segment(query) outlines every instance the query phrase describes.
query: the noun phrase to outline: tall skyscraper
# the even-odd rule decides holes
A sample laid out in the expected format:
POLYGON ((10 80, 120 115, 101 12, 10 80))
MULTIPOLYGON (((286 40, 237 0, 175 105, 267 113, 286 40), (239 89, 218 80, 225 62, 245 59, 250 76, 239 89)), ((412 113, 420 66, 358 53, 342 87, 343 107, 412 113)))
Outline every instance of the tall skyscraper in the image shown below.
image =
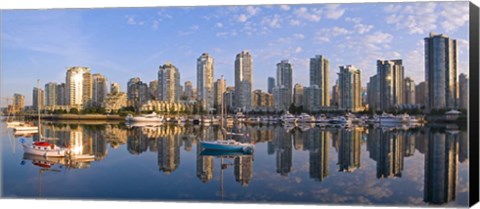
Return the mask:
POLYGON ((459 108, 464 109, 468 109, 469 97, 469 79, 467 75, 462 73, 459 77, 459 108))
POLYGON ((344 110, 356 112, 362 110, 361 94, 362 89, 361 88, 361 79, 360 70, 352 65, 348 65, 346 66, 340 66, 339 79, 338 77, 339 83, 339 107, 344 110))
POLYGON ((320 90, 320 96, 319 94, 320 102, 320 106, 330 106, 330 84, 329 75, 330 67, 329 60, 324 57, 321 55, 316 55, 315 57, 310 59, 310 86, 315 85, 317 85, 320 90))
POLYGON ((32 104, 33 108, 35 111, 42 110, 44 103, 44 90, 40 89, 39 89, 36 87, 34 87, 32 93, 33 98, 32 99, 32 104))
POLYGON ((13 110, 15 113, 18 112, 23 111, 25 107, 25 96, 17 93, 15 93, 13 97, 13 110))
POLYGON ((66 100, 66 84, 64 83, 60 83, 62 84, 58 84, 56 90, 56 104, 59 105, 67 105, 66 100))
POLYGON ((405 95, 404 90, 404 68, 402 64, 402 60, 377 60, 377 75, 378 75, 380 110, 389 110, 395 108, 396 106, 404 104, 404 99, 405 95))
POLYGON ((303 103, 303 109, 305 110, 314 112, 319 110, 321 106, 320 105, 320 88, 316 85, 311 85, 313 86, 303 88, 303 100, 302 105, 303 103))
POLYGON ((106 77, 100 74, 93 74, 92 77, 92 105, 96 107, 100 107, 102 105, 106 98, 108 93, 108 81, 106 77))
POLYGON ((332 92, 331 96, 332 95, 330 103, 331 106, 335 106, 338 107, 339 105, 339 99, 340 95, 339 88, 338 78, 335 83, 336 84, 332 86, 332 92))
POLYGON ((161 101, 165 101, 170 103, 174 103, 180 99, 179 89, 181 88, 180 81, 180 73, 178 69, 172 64, 171 63, 167 63, 162 66, 159 67, 158 76, 158 99, 161 101))
POLYGON ((289 103, 288 104, 289 107, 292 102, 293 86, 293 68, 291 62, 290 64, 288 60, 283 60, 279 63, 277 63, 277 79, 276 77, 277 86, 282 86, 287 89, 287 94, 283 96, 286 98, 283 98, 285 103, 289 103))
POLYGON ((416 104, 415 97, 415 84, 414 80, 409 77, 406 77, 404 81, 405 86, 404 87, 404 104, 416 104))
POLYGON ((221 108, 222 100, 224 92, 225 94, 226 88, 226 82, 223 76, 223 74, 220 79, 216 79, 218 80, 214 83, 214 106, 217 111, 217 113, 220 112, 221 108))
POLYGON ((273 77, 268 77, 268 93, 272 94, 271 93, 273 92, 273 88, 275 87, 275 78, 273 77))
POLYGON ((214 82, 214 58, 207 53, 203 53, 197 60, 197 99, 201 101, 203 106, 203 109, 208 111, 213 107, 215 99, 213 94, 214 82))
POLYGON ((298 107, 303 105, 303 99, 304 89, 302 85, 298 83, 294 85, 294 97, 293 95, 294 101, 294 105, 298 107))
POLYGON ((82 106, 83 105, 87 105, 91 101, 92 95, 92 81, 89 67, 71 67, 67 69, 66 78, 65 95, 66 93, 66 102, 65 100, 66 105, 72 105, 76 106, 78 105, 82 106))
POLYGON ((45 84, 45 104, 46 106, 50 106, 57 105, 57 83, 53 82, 48 82, 50 83, 45 84))
POLYGON ((422 82, 420 82, 417 86, 416 84, 415 91, 415 100, 416 104, 418 104, 422 106, 425 106, 426 104, 426 97, 428 96, 428 92, 427 85, 425 81, 422 82))
POLYGON ((192 83, 191 81, 186 81, 184 84, 184 92, 183 96, 186 97, 187 100, 189 100, 193 98, 194 98, 192 83))
POLYGON ((427 110, 438 109, 450 109, 457 108, 458 85, 457 81, 458 61, 458 52, 457 41, 448 37, 447 35, 441 34, 430 33, 430 36, 425 38, 425 78, 428 88, 427 106, 426 106, 427 110))
POLYGON ((380 96, 378 79, 378 75, 375 75, 371 77, 370 76, 369 83, 367 83, 367 101, 369 110, 377 111, 380 110, 380 99, 379 101, 380 96))
POLYGON ((119 93, 120 93, 120 84, 115 82, 114 82, 112 83, 111 84, 110 89, 110 93, 115 95, 119 93))
POLYGON ((149 86, 149 99, 154 100, 156 100, 158 95, 158 80, 152 80, 154 81, 150 81, 149 86))
POLYGON ((251 108, 252 93, 253 61, 252 57, 249 51, 245 50, 236 55, 235 64, 235 102, 236 108, 247 110, 251 108))
POLYGON ((290 103, 291 96, 288 96, 290 92, 289 92, 288 88, 282 85, 283 86, 276 86, 274 89, 273 87, 274 106, 276 110, 281 111, 281 110, 286 111, 289 109, 291 102, 290 103))
POLYGON ((136 77, 135 78, 131 78, 127 84, 127 95, 128 105, 132 106, 137 109, 142 105, 148 101, 148 97, 149 93, 148 92, 148 88, 147 84, 142 82, 140 78, 136 77))

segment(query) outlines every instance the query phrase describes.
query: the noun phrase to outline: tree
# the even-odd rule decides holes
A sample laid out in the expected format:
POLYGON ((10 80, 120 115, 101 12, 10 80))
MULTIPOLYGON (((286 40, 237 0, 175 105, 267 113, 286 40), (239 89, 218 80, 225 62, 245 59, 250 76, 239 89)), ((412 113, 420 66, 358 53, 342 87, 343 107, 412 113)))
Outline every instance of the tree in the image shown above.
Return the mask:
POLYGON ((71 108, 69 112, 71 114, 79 114, 79 112, 77 108, 71 108))

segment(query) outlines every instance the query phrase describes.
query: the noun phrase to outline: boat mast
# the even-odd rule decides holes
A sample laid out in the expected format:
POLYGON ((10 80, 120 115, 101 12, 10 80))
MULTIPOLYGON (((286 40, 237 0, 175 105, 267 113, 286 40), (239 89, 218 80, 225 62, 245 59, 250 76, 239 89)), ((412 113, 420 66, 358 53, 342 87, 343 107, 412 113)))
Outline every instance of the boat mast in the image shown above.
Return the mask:
POLYGON ((43 141, 42 138, 43 138, 41 132, 41 127, 40 123, 41 125, 40 108, 40 79, 37 79, 37 106, 38 122, 38 126, 39 140, 42 141, 43 141))

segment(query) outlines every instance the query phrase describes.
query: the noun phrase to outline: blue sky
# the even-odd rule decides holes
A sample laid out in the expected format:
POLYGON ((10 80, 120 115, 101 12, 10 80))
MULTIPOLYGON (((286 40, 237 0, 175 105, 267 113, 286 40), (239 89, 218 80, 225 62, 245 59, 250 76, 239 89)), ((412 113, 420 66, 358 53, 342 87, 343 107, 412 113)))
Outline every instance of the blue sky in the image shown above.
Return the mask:
POLYGON ((468 73, 468 2, 438 2, 434 3, 393 3, 337 4, 254 6, 177 7, 147 8, 71 9, 49 10, 1 10, 1 97, 10 97, 15 93, 26 95, 26 105, 31 105, 32 89, 37 85, 35 80, 40 79, 42 88, 46 82, 65 82, 66 68, 70 66, 86 66, 91 68, 92 73, 100 73, 106 76, 110 82, 119 82, 123 91, 129 78, 139 76, 145 83, 157 79, 158 66, 168 61, 178 67, 181 73, 181 83, 189 80, 196 84, 196 60, 204 51, 214 56, 215 80, 224 74, 228 85, 233 85, 234 60, 237 53, 247 49, 252 53, 254 69, 254 89, 267 90, 267 76, 275 77, 276 64, 286 58, 294 65, 294 83, 309 85, 309 58, 321 53, 331 61, 330 79, 332 86, 337 78, 338 66, 352 64, 362 70, 362 86, 366 86, 369 77, 375 74, 377 59, 404 59, 405 75, 412 77, 416 83, 424 80, 423 40, 429 32, 444 33, 459 41, 459 73, 468 73))

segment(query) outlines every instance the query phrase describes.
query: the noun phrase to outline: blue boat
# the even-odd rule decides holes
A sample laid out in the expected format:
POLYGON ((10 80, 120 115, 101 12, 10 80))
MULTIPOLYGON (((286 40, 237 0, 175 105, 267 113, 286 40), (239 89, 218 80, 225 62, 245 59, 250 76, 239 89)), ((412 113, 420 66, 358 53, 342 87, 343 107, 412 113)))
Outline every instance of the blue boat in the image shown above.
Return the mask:
POLYGON ((249 153, 253 152, 253 145, 251 144, 244 143, 238 142, 234 140, 218 140, 214 141, 204 141, 200 142, 203 148, 207 149, 207 150, 228 151, 236 151, 240 152, 249 153))
POLYGON ((244 156, 251 155, 251 153, 247 153, 240 151, 227 151, 217 150, 205 149, 201 151, 200 155, 202 156, 206 156, 223 157, 229 157, 244 156))

